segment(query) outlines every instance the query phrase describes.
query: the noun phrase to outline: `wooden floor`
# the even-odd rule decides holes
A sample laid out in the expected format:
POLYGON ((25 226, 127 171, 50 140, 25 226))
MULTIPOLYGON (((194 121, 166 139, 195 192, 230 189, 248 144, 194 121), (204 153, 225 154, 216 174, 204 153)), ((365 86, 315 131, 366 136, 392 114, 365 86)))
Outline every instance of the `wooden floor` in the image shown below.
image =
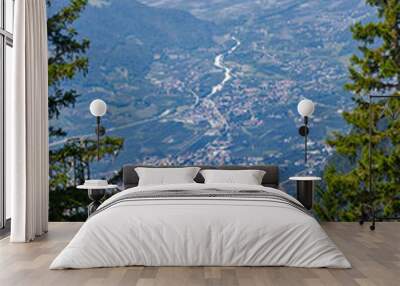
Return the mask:
POLYGON ((369 231, 368 225, 360 226, 356 223, 329 223, 323 224, 324 228, 351 262, 354 268, 348 270, 332 269, 311 269, 280 267, 133 267, 78 270, 48 270, 49 265, 54 258, 58 254, 80 227, 82 223, 50 223, 50 229, 47 235, 29 244, 10 244, 7 237, 0 241, 0 286, 35 285, 69 286, 80 285, 138 285, 142 286, 165 285, 169 286, 190 285, 224 285, 228 286, 241 285, 257 286, 266 285, 371 285, 400 285, 400 223, 392 222, 390 223, 378 223, 376 232, 369 231))

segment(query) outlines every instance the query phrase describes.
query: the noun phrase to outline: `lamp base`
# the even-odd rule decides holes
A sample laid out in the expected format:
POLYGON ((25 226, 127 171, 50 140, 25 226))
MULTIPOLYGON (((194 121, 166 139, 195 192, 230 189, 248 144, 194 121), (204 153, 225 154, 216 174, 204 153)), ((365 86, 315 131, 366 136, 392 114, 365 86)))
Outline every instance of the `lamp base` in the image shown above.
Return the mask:
POLYGON ((309 134, 309 128, 306 126, 304 125, 300 127, 298 131, 300 132, 298 133, 302 136, 305 136, 309 134))

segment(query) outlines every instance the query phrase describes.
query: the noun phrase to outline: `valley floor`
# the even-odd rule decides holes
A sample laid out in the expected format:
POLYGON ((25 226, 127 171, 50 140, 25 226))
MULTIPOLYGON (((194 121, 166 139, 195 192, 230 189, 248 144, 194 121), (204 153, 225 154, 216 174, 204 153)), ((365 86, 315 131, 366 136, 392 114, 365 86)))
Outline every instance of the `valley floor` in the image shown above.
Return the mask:
POLYGON ((400 261, 400 223, 393 222, 389 223, 378 223, 376 231, 370 231, 367 224, 361 227, 356 223, 324 223, 323 227, 329 235, 352 263, 353 268, 348 270, 336 269, 312 269, 277 267, 132 267, 79 270, 48 270, 49 265, 54 258, 66 245, 83 223, 50 223, 48 234, 28 244, 10 244, 8 238, 0 240, 0 285, 5 286, 30 285, 66 285, 70 286, 79 285, 129 285, 146 286, 165 285, 169 286, 190 285, 225 285, 229 286, 240 285, 246 286, 277 285, 369 285, 399 285, 400 261))

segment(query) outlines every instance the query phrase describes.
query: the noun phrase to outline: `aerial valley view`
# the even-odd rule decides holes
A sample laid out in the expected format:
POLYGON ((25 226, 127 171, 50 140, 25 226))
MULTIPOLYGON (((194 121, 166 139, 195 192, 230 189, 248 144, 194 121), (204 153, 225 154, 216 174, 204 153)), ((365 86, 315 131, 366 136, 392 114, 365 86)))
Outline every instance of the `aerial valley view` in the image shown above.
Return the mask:
POLYGON ((104 119, 107 134, 124 138, 124 145, 118 157, 94 165, 94 172, 106 176, 125 163, 186 165, 279 164, 283 183, 290 176, 304 171, 303 138, 297 133, 302 120, 297 111, 297 103, 303 98, 312 99, 317 108, 310 121, 309 154, 308 171, 319 175, 332 155, 325 142, 328 135, 334 130, 346 131, 341 113, 352 106, 351 94, 342 87, 348 79, 347 65, 349 56, 356 51, 356 43, 351 40, 350 26, 357 21, 369 20, 374 15, 362 0, 315 1, 289 0, 226 0, 222 1, 212 0, 91 0, 75 25, 80 36, 90 40, 88 73, 67 83, 81 94, 74 108, 67 109, 55 122, 68 133, 67 138, 52 139, 51 148, 56 148, 72 138, 94 136, 94 122, 88 110, 89 102, 95 98, 100 98, 107 102, 109 109, 104 119))

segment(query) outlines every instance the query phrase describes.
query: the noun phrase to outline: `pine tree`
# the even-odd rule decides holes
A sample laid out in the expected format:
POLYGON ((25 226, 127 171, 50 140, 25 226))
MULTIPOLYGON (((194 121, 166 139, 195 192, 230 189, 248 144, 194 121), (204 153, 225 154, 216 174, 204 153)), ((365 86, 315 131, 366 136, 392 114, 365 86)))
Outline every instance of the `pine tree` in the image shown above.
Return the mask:
POLYGON ((335 132, 328 138, 327 143, 336 150, 336 159, 328 165, 324 173, 326 188, 319 191, 320 200, 315 207, 317 214, 322 218, 328 220, 356 220, 360 217, 362 210, 371 205, 376 209, 381 210, 381 215, 390 216, 400 214, 400 208, 399 198, 400 192, 400 98, 390 98, 370 101, 368 96, 375 95, 400 97, 400 48, 399 44, 400 36, 400 0, 366 0, 367 4, 377 9, 377 22, 363 23, 359 22, 351 27, 353 37, 359 44, 358 48, 359 52, 350 58, 349 72, 350 82, 344 87, 353 94, 354 109, 343 113, 344 121, 351 126, 351 131, 346 134, 335 132), (372 119, 372 152, 373 192, 369 192, 369 119, 372 119))
MULTIPOLYGON (((66 88, 66 83, 80 74, 86 76, 88 69, 88 59, 86 55, 90 43, 88 39, 80 39, 73 24, 80 16, 87 4, 88 0, 70 0, 67 5, 50 15, 47 21, 49 48, 48 68, 49 72, 49 121, 54 124, 62 109, 73 106, 79 95, 77 91, 71 88, 66 88)), ((96 160, 96 140, 92 138, 70 138, 58 148, 51 148, 50 153, 50 201, 49 218, 54 221, 73 220, 81 221, 86 219, 86 206, 90 201, 85 192, 76 191, 75 186, 82 183, 86 178, 90 177, 90 163, 96 160)), ((123 139, 115 137, 103 137, 101 141, 100 158, 115 157, 123 146, 123 139)), ((67 135, 63 128, 53 126, 49 127, 49 138, 63 137, 67 135)), ((47 5, 50 9, 52 3, 48 0, 47 5)))
MULTIPOLYGON (((88 60, 86 53, 89 47, 90 43, 88 39, 78 39, 78 34, 76 29, 71 25, 77 20, 87 4, 87 0, 71 0, 67 6, 63 7, 53 14, 47 20, 47 26, 49 46, 48 69, 49 95, 48 105, 49 115, 49 119, 57 119, 62 108, 68 107, 74 105, 79 95, 75 89, 66 89, 63 85, 67 80, 71 80, 79 73, 86 75, 88 71, 88 60)), ((50 136, 66 136, 65 132, 59 127, 50 126, 50 136)), ((50 8, 52 2, 48 0, 46 5, 50 8)))

